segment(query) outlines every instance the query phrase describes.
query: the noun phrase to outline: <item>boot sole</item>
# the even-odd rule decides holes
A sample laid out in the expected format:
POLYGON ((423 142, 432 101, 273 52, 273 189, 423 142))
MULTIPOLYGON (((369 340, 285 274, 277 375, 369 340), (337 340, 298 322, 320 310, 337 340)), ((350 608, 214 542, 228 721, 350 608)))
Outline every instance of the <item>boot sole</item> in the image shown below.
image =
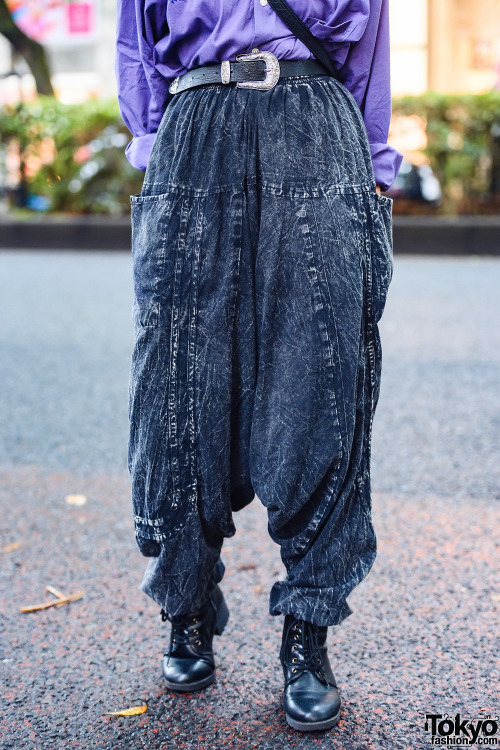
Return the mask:
POLYGON ((286 712, 286 720, 289 725, 296 730, 304 732, 313 731, 319 731, 329 729, 336 725, 338 723, 340 716, 340 712, 333 718, 317 722, 300 722, 295 720, 286 712))

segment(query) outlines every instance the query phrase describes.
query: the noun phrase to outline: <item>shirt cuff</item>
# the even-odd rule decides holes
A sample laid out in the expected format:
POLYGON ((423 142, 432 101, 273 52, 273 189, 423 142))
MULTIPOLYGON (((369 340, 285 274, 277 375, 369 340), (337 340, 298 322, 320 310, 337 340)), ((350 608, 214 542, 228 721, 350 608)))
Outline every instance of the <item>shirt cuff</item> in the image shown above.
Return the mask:
POLYGON ((141 171, 145 172, 156 135, 156 133, 152 133, 134 137, 128 144, 125 150, 125 155, 132 166, 141 171))
POLYGON ((395 149, 386 143, 370 143, 370 148, 375 179, 376 184, 381 186, 381 189, 385 191, 391 186, 397 175, 403 159, 403 155, 395 149))

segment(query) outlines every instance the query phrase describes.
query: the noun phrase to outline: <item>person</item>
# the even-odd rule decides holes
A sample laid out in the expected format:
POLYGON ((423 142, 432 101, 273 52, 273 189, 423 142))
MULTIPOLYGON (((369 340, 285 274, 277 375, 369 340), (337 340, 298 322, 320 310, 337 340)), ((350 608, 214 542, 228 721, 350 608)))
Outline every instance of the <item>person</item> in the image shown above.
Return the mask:
POLYGON ((116 71, 120 112, 133 137, 125 151, 130 164, 145 172, 141 193, 131 196, 134 346, 129 380, 129 465, 137 545, 148 561, 140 589, 158 604, 163 621, 171 621, 170 643, 161 663, 168 689, 188 692, 206 687, 215 677, 213 638, 224 630, 229 614, 220 585, 225 569, 220 555, 224 539, 236 533, 233 515, 257 497, 267 509, 270 536, 279 546, 287 577, 274 583, 270 593, 270 614, 284 616, 280 659, 283 671, 286 721, 299 732, 328 729, 338 723, 342 699, 327 654, 327 630, 352 614, 346 597, 368 573, 376 557, 376 538, 371 517, 370 454, 372 423, 380 387, 381 345, 378 327, 392 275, 392 198, 382 195, 397 175, 402 155, 387 144, 390 110, 388 0, 291 0, 295 12, 324 45, 339 75, 329 76, 304 43, 295 37, 266 0, 247 2, 240 0, 118 0, 116 71))

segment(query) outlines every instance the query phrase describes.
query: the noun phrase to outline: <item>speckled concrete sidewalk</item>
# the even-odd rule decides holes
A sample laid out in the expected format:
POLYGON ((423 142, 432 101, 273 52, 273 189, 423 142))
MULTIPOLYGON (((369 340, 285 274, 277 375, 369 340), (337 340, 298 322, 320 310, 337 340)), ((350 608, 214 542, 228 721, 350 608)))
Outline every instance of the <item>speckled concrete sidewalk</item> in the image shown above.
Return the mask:
POLYGON ((22 542, 17 549, 3 554, 1 583, 4 615, 1 662, 6 703, 0 716, 1 747, 16 750, 72 748, 176 748, 335 748, 346 750, 431 747, 424 725, 426 712, 474 718, 498 710, 498 629, 498 541, 490 535, 499 518, 493 501, 421 496, 409 501, 395 495, 374 494, 374 518, 379 540, 379 555, 368 577, 350 596, 353 613, 340 627, 330 629, 331 659, 343 698, 342 717, 337 727, 327 733, 300 734, 286 726, 281 699, 281 676, 278 657, 282 619, 268 616, 267 597, 272 581, 283 573, 277 549, 267 537, 265 512, 258 500, 237 516, 238 532, 227 544, 224 557, 228 570, 223 584, 232 616, 224 635, 215 641, 218 669, 218 681, 203 692, 183 696, 168 692, 161 679, 160 660, 169 627, 161 622, 156 605, 137 589, 145 561, 135 549, 128 509, 128 487, 125 478, 102 475, 90 481, 28 467, 1 473, 3 526, 10 530, 5 542, 22 542), (39 613, 20 614, 18 607, 52 598, 43 592, 47 583, 68 593, 84 590, 84 599, 39 613), (141 716, 122 718, 107 716, 105 712, 145 703, 149 709, 141 716), (63 498, 74 491, 88 496, 86 506, 69 506, 63 498))
POLYGON ((267 535, 265 512, 258 499, 234 518, 239 531, 223 548, 227 573, 222 585, 232 614, 224 635, 216 640, 217 682, 201 693, 179 696, 166 690, 159 669, 170 626, 160 620, 158 607, 138 589, 146 563, 135 545, 126 459, 128 366, 132 347, 130 254, 0 252, 0 620, 0 749, 5 750, 221 750, 330 748, 334 750, 409 750, 434 747, 424 725, 426 712, 472 719, 499 714, 499 633, 500 388, 499 261, 474 258, 398 258, 382 323, 383 377, 373 436, 373 514, 379 553, 370 574, 348 598, 354 614, 329 633, 331 661, 344 700, 340 724, 327 733, 299 734, 287 726, 282 705, 282 676, 278 657, 282 622, 268 615, 268 593, 275 579, 283 575, 278 550, 267 535), (21 614, 19 607, 50 600, 47 584, 69 594, 84 591, 82 600, 31 614, 21 614), (145 714, 127 718, 108 716, 106 712, 146 703, 145 714), (68 505, 64 496, 76 493, 88 497, 83 506, 68 505))

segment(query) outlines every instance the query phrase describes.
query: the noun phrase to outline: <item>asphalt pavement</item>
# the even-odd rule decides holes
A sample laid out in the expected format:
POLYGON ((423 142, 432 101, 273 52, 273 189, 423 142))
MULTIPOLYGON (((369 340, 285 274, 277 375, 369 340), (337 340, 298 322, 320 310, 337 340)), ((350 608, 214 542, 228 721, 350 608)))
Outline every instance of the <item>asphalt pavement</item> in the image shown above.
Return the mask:
POLYGON ((200 693, 177 695, 167 690, 161 678, 160 661, 169 632, 156 607, 138 588, 146 562, 135 546, 126 458, 128 369, 133 342, 131 262, 129 252, 0 251, 0 596, 1 606, 0 663, 1 680, 0 748, 7 750, 126 749, 327 748, 349 750, 393 750, 433 747, 424 719, 430 713, 473 720, 499 714, 499 609, 500 393, 500 258, 396 256, 394 274, 381 327, 383 351, 382 391, 374 422, 372 483, 374 523, 378 540, 378 557, 370 573, 348 599, 354 614, 329 633, 331 661, 344 701, 339 725, 327 733, 300 734, 287 726, 282 706, 282 680, 278 656, 282 621, 268 615, 268 593, 273 581, 284 574, 277 548, 267 536, 265 512, 258 499, 234 517, 238 532, 223 548, 227 571, 223 586, 232 616, 223 636, 215 641, 218 676, 216 683, 200 693), (51 600, 47 584, 67 594, 83 592, 81 600, 24 615, 19 607, 51 600), (149 706, 141 716, 117 717, 106 713, 141 704, 149 706), (65 498, 73 493, 86 496, 84 505, 70 505, 65 498))

